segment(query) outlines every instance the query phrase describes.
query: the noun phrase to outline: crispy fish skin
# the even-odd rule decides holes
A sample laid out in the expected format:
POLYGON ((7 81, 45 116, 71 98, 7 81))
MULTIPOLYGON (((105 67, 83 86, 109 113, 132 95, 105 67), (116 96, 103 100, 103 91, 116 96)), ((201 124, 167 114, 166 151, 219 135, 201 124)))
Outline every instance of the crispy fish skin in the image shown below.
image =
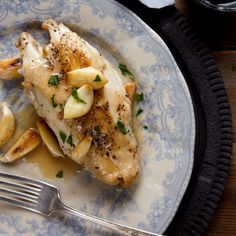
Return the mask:
POLYGON ((22 72, 25 79, 23 83, 25 93, 36 108, 37 113, 45 120, 54 133, 58 140, 60 147, 67 156, 71 157, 77 146, 87 137, 92 137, 91 146, 85 158, 82 158, 82 165, 97 178, 107 184, 112 185, 119 185, 125 187, 131 186, 139 172, 140 164, 139 156, 137 150, 137 143, 132 128, 132 104, 124 87, 122 79, 118 72, 99 54, 97 50, 61 23, 56 22, 53 20, 47 20, 42 24, 42 28, 48 31, 51 38, 49 44, 43 48, 29 33, 22 33, 19 40, 18 45, 21 55, 23 63, 22 72), (65 78, 66 73, 72 70, 86 67, 94 67, 104 74, 108 81, 103 88, 94 91, 94 101, 91 109, 87 114, 79 118, 67 119, 63 119, 63 108, 66 102, 71 95, 72 87, 67 84, 65 78), (57 73, 60 77, 60 83, 56 86, 49 86, 48 82, 51 75, 57 73), (121 132, 118 126, 118 122, 124 125, 125 131, 121 132), (73 146, 68 140, 68 136, 73 142, 73 146), (62 138, 62 131, 67 138, 62 138), (53 98, 54 104, 51 103, 53 98))

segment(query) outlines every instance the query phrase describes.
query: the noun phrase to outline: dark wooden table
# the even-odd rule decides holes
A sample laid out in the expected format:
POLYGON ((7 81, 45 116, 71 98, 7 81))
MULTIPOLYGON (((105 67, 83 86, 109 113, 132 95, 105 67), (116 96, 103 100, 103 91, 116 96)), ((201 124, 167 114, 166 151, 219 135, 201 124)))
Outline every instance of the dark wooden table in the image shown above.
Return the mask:
POLYGON ((219 204, 218 209, 206 233, 206 236, 236 236, 236 148, 235 150, 236 144, 236 13, 225 13, 212 11, 199 6, 189 0, 177 0, 176 3, 177 8, 185 15, 189 17, 195 31, 202 40, 205 41, 211 52, 215 58, 222 73, 228 95, 232 113, 233 125, 233 155, 228 180, 225 187, 225 191, 219 204))

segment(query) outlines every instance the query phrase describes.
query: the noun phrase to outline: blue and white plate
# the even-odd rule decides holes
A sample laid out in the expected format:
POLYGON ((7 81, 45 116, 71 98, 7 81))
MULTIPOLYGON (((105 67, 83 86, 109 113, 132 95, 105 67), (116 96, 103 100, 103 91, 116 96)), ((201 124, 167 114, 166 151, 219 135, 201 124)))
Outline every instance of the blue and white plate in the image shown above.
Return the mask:
MULTIPOLYGON (((170 223, 176 213, 189 181, 193 166, 195 133, 195 121, 192 100, 185 80, 170 51, 162 39, 135 15, 124 7, 112 0, 46 0, 42 1, 18 0, 8 1, 0 0, 0 57, 5 58, 18 54, 14 44, 22 31, 28 31, 41 41, 45 41, 47 36, 40 28, 40 24, 43 20, 51 18, 64 23, 77 32, 100 51, 117 68, 119 62, 124 62, 136 76, 138 92, 144 92, 144 101, 137 104, 134 108, 134 115, 140 107, 145 111, 134 119, 135 132, 139 143, 139 150, 141 158, 141 172, 139 178, 130 189, 118 189, 103 184, 84 172, 74 174, 63 181, 59 180, 45 180, 58 186, 62 194, 64 201, 74 207, 99 216, 113 220, 120 223, 154 232, 163 233, 170 223)), ((93 227, 81 220, 63 215, 49 218, 45 218, 25 210, 16 209, 0 202, 0 235, 58 235, 83 235, 105 235, 99 227, 93 227)), ((22 93, 20 80, 0 83, 0 99, 7 99, 17 118, 17 131, 15 136, 34 123, 34 110, 28 106, 27 100, 22 93), (25 118, 20 118, 23 113, 25 118)), ((37 165, 31 165, 26 161, 21 160, 14 165, 8 166, 0 164, 0 170, 23 175, 31 178, 44 179, 37 165)))

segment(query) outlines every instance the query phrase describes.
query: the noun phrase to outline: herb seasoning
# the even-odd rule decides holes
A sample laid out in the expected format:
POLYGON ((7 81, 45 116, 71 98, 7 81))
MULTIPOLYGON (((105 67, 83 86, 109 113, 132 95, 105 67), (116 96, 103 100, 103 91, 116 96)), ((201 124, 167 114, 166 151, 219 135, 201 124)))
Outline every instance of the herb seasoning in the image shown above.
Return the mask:
POLYGON ((64 131, 59 131, 59 134, 61 139, 64 144, 67 138, 67 136, 64 131))
POLYGON ((60 171, 56 174, 57 179, 58 178, 63 178, 63 171, 62 170, 60 171))
POLYGON ((102 81, 99 75, 98 74, 94 80, 92 81, 97 82, 98 82, 102 81))
POLYGON ((124 123, 119 120, 118 119, 116 126, 116 127, 120 132, 124 134, 124 135, 128 133, 128 131, 127 131, 125 126, 124 123))
POLYGON ((123 64, 119 63, 119 68, 121 71, 122 75, 129 76, 133 81, 135 78, 135 76, 130 72, 125 64, 123 64))
POLYGON ((48 85, 51 86, 57 86, 59 84, 60 78, 58 74, 55 74, 51 75, 49 80, 48 81, 48 85))
POLYGON ((83 103, 86 104, 86 102, 78 96, 77 90, 78 89, 74 88, 72 90, 72 95, 75 100, 79 103, 83 103))

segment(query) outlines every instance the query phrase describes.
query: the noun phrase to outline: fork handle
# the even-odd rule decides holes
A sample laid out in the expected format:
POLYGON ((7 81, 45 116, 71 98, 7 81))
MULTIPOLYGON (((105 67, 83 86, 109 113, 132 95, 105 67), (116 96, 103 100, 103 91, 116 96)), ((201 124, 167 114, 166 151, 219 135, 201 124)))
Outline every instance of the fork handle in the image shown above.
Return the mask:
POLYGON ((57 210, 62 210, 68 213, 81 218, 108 228, 124 234, 126 235, 133 236, 164 236, 162 235, 145 231, 129 227, 116 223, 113 222, 96 216, 91 215, 87 213, 77 210, 76 210, 71 207, 67 205, 61 201, 59 206, 57 210))

